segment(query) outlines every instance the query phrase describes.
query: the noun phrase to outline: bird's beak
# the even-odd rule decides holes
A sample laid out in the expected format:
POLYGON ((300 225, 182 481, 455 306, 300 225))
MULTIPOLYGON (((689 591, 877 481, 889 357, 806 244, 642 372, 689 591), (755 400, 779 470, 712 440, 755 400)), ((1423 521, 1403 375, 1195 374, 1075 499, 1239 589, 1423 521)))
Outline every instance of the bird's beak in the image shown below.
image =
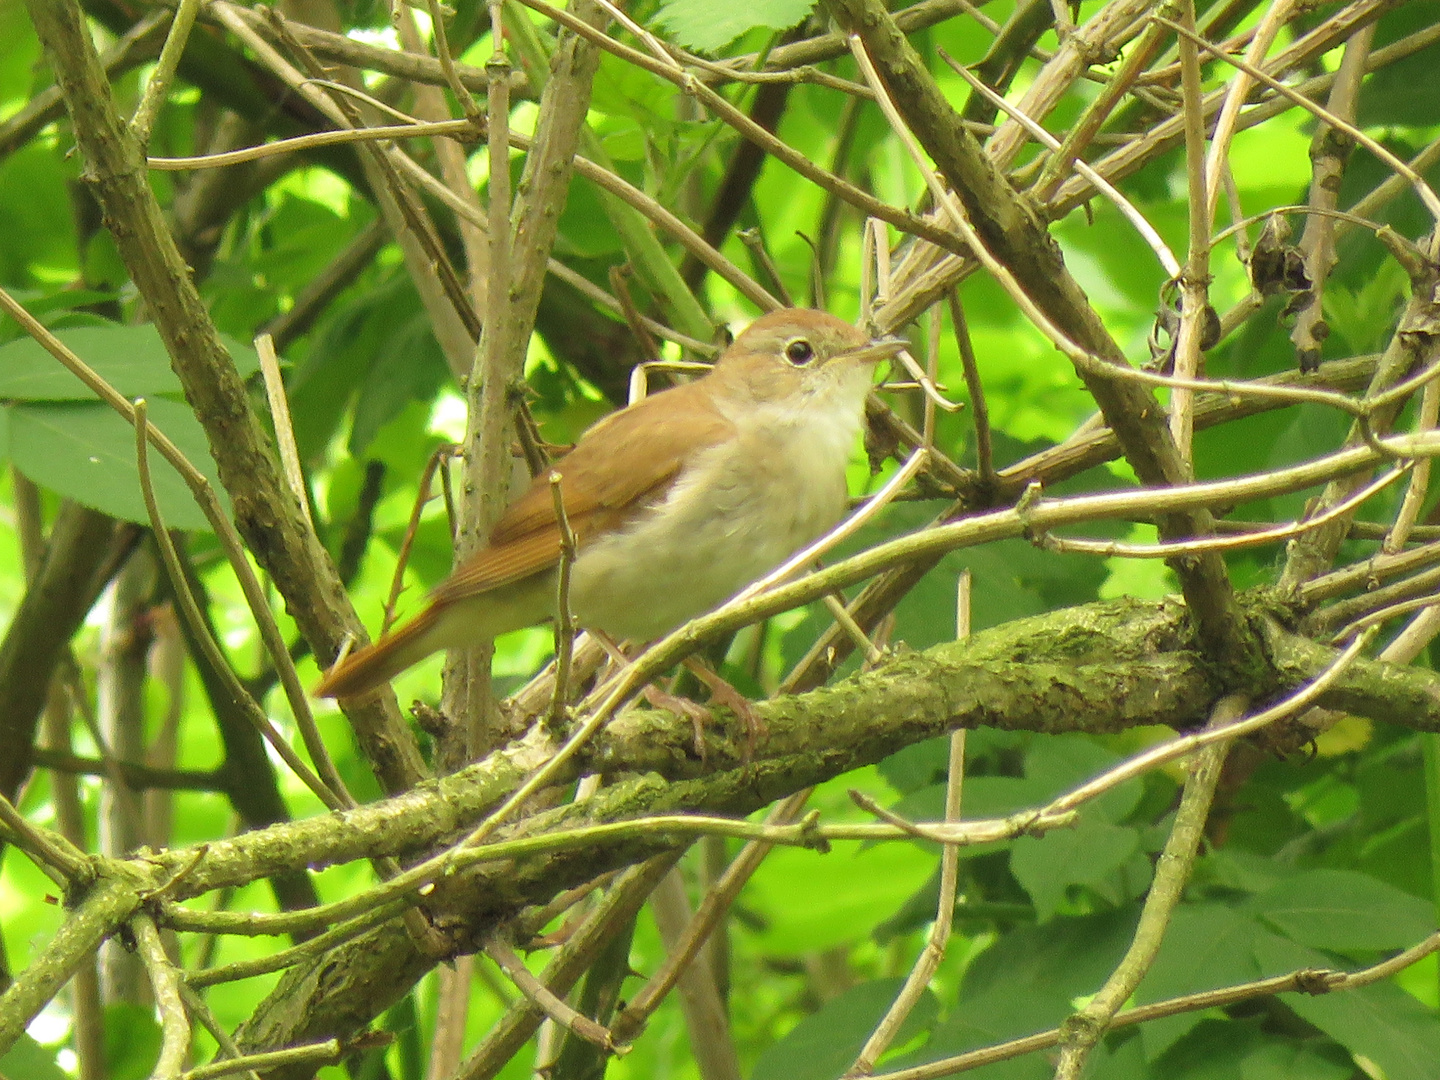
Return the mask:
POLYGON ((852 361, 877 363, 892 358, 909 346, 909 342, 904 338, 889 336, 876 339, 865 346, 836 355, 833 359, 843 359, 852 361))

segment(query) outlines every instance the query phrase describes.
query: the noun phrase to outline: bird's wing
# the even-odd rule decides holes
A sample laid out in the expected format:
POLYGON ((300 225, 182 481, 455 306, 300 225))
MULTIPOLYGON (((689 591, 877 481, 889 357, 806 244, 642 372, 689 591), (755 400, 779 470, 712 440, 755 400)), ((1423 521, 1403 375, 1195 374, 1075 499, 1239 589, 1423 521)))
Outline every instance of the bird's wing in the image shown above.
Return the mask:
POLYGON ((692 452, 719 443, 733 434, 733 425, 712 405, 710 397, 696 382, 662 392, 607 417, 587 431, 570 454, 534 479, 525 493, 509 507, 492 532, 488 546, 467 559, 432 594, 432 601, 441 604, 475 596, 558 564, 561 544, 549 473, 558 471, 567 520, 579 546, 622 524, 668 486, 692 452))

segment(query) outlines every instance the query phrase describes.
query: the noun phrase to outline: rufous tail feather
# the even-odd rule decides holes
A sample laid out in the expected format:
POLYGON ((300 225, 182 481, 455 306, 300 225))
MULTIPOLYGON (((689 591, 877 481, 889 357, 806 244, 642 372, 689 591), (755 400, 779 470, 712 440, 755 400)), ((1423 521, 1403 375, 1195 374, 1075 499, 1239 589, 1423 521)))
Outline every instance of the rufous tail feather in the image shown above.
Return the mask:
POLYGON ((371 691, 420 660, 450 644, 442 632, 442 607, 432 605, 411 621, 372 644, 358 649, 326 673, 314 692, 317 697, 353 697, 371 691))

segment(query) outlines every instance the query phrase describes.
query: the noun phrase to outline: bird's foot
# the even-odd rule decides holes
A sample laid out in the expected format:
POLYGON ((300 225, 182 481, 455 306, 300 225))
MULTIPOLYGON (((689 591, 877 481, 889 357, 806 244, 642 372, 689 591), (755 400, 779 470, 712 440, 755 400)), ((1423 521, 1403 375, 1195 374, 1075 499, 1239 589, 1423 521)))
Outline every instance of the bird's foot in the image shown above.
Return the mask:
MULTIPOLYGON (((745 738, 742 754, 744 762, 752 761, 759 738, 766 733, 765 721, 756 711, 752 702, 726 680, 694 657, 683 663, 710 691, 712 703, 729 708, 744 727, 745 738)), ((708 760, 704 737, 706 724, 713 720, 712 708, 652 685, 646 685, 641 696, 651 705, 689 718, 694 728, 694 744, 697 755, 702 762, 708 760)))
POLYGON ((703 764, 707 758, 704 737, 704 724, 713 718, 708 708, 687 698, 668 692, 653 684, 648 684, 641 690, 641 695, 650 706, 686 717, 691 721, 694 731, 694 746, 696 754, 703 764))
POLYGON ((753 703, 731 684, 696 657, 692 657, 683 662, 687 669, 709 689, 712 701, 729 708, 745 728, 746 736, 744 758, 747 762, 753 759, 758 740, 768 732, 763 719, 755 709, 753 703))

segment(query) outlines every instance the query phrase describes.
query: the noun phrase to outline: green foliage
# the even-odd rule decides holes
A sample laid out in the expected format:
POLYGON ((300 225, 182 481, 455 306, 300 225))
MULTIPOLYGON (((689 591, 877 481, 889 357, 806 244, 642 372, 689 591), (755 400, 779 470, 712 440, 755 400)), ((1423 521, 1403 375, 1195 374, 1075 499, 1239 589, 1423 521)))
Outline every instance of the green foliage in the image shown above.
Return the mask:
MULTIPOLYGON (((133 428, 28 336, 0 346, 0 393, 8 457, 29 479, 67 497, 122 519, 149 524, 140 485, 133 428)), ((60 330, 56 336, 125 398, 147 397, 150 422, 178 446, 187 459, 204 474, 224 505, 229 500, 217 477, 202 428, 183 401, 179 381, 172 371, 162 341, 152 325, 121 326, 108 324, 60 330)), ((151 447, 150 466, 157 500, 169 527, 208 530, 211 526, 178 472, 151 447)), ((258 372, 259 361, 254 351, 228 339, 226 345, 242 377, 258 372)))
MULTIPOLYGON (((760 1056, 751 1075, 752 1080, 828 1080, 843 1073, 859 1052, 868 1036, 897 996, 903 983, 903 979, 884 979, 862 983, 846 991, 803 1020, 760 1056)), ((927 989, 918 1005, 908 1016, 896 1035, 896 1044, 903 1045, 928 1027, 939 1012, 939 1003, 927 989)))
POLYGON ((105 1062, 107 1070, 107 1080, 142 1080, 149 1075, 161 1044, 161 1030, 151 1011, 127 1002, 119 1002, 107 1007, 105 1019, 105 1062))
MULTIPOLYGON (((1425 778, 1422 734, 1349 719, 1300 753, 1238 748, 1189 884, 1131 1004, 1145 1005, 1303 968, 1355 969, 1418 943, 1435 930, 1440 778, 1425 778)), ((1060 1025, 1105 982, 1131 941, 1186 772, 1180 764, 1130 780, 1083 807, 1075 827, 961 850, 954 929, 945 958, 880 1064, 882 1070, 929 1062, 1060 1025)), ((373 633, 405 548, 401 613, 412 613, 452 566, 452 526, 437 495, 407 535, 419 478, 435 449, 463 432, 462 395, 404 259, 389 240, 282 344, 292 425, 324 545, 338 559, 354 541, 350 594, 373 633)), ((743 1074, 758 1080, 832 1080, 846 1071, 924 946, 939 901, 938 844, 909 840, 772 851, 735 901, 727 929, 728 1016, 743 1074)), ((57 119, 20 146, 7 143, 5 123, 51 80, 22 4, 0 2, 0 282, 127 398, 146 397, 151 417, 224 496, 206 440, 84 181, 70 120, 57 119)), ((1289 993, 1112 1030, 1095 1050, 1088 1075, 1111 1080, 1435 1080, 1440 997, 1433 959, 1395 979, 1324 995, 1289 993)), ((370 184, 348 148, 234 173, 213 219, 186 217, 208 174, 151 173, 178 240, 263 425, 272 423, 248 340, 294 311, 376 217, 370 184)), ((146 526, 131 428, 13 325, 0 323, 0 518, 0 603, 8 616, 27 588, 18 535, 30 481, 46 528, 64 498, 146 526)), ((957 583, 971 575, 973 631, 1109 596, 1163 597, 1179 588, 1165 562, 1059 550, 1034 535, 946 553, 875 633, 899 650, 954 640, 957 583)), ((581 150, 704 231, 744 140, 673 83, 608 52, 601 57, 581 150)), ((973 274, 957 285, 978 359, 998 469, 1013 469, 1069 439, 1096 409, 1082 379, 990 276, 973 274)), ((713 323, 739 330, 757 313, 712 274, 687 298, 675 294, 687 254, 670 235, 582 178, 557 206, 555 261, 601 290, 632 261, 626 287, 640 312, 702 337, 713 323)), ((757 228, 782 284, 803 303, 820 249, 828 308, 851 319, 861 311, 860 214, 770 159, 740 196, 718 244, 725 258, 770 283, 735 231, 757 228)), ((545 439, 566 446, 607 410, 636 358, 619 316, 578 295, 543 311, 521 389, 545 439)), ((962 817, 1001 817, 1043 804, 1170 733, 1038 734, 993 727, 969 733, 962 817)), ((774 129, 797 152, 900 208, 928 205, 920 175, 877 107, 825 83, 790 85, 774 129)), ((1166 274, 1148 245, 1110 201, 1096 199, 1050 227, 1069 268, 1127 358, 1143 364, 1166 274)), ((235 126, 247 144, 291 134, 303 109, 239 82, 241 50, 202 25, 193 38, 230 62, 183 68, 149 147, 154 155, 198 152, 235 126), (249 94, 264 107, 237 120, 249 94)), ((156 492, 168 524, 180 531, 222 646, 287 739, 298 736, 243 599, 187 486, 153 451, 156 492)), ((1342 234, 1322 303, 1327 361, 1386 348, 1414 284, 1370 229, 1342 234)), ((1194 476, 1211 481, 1305 462, 1343 444, 1351 417, 1314 402, 1263 412, 1196 434, 1194 476)), ((652 0, 632 15, 674 44, 726 61, 775 48, 787 30, 829 18, 812 0, 652 0)), ((158 650, 134 720, 168 767, 203 771, 233 765, 234 745, 192 664, 166 677, 158 650)), ((854 787, 907 820, 943 817, 950 743, 942 737, 821 786, 810 802, 826 823, 873 821, 848 799, 854 787)), ((1240 132, 1227 158, 1245 214, 1307 199, 1313 119, 1290 110, 1240 132)), ((1366 77, 1357 122, 1405 159, 1432 144, 1440 119, 1435 43, 1366 77)), ((66 917, 51 883, 8 844, 0 878, 0 929, 12 974, 35 960, 66 917)), ((737 636, 723 670, 746 693, 770 692, 831 623, 818 603, 737 636)), ((1205 357, 1208 376, 1248 380, 1293 368, 1292 315, 1278 295, 1265 300, 1205 357)), ((70 645, 78 674, 56 695, 76 704, 115 677, 115 645, 155 632, 175 651, 164 584, 153 585, 137 624, 117 626, 103 607, 70 645)), ((395 1037, 355 1062, 353 1076, 420 1078, 438 1021, 437 980, 430 975, 374 1023, 395 1037)), ((1114 180, 1183 261, 1191 228, 1183 149, 1172 144, 1114 180)), ((976 411, 943 302, 909 328, 919 357, 938 317, 938 381, 967 411, 935 417, 935 450, 977 469, 976 411)), ((608 1074, 620 1080, 699 1076, 684 1013, 672 997, 608 1074)), ((998 47, 988 26, 963 12, 911 36, 950 103, 962 109, 971 91, 939 55, 977 66, 998 47)), ((162 798, 170 819, 156 846, 214 842, 251 822, 227 793, 184 790, 162 798)), ((103 1014, 109 1080, 149 1076, 161 1037, 149 1006, 119 1001, 103 1014)), ((63 996, 0 1062, 0 1080, 59 1080, 72 999, 63 996)), ((951 508, 951 498, 928 478, 828 556, 835 560, 924 528, 951 508)), ((1158 75, 1102 129, 1091 158, 1162 124, 1179 84, 1158 75)), ((382 792, 345 716, 322 705, 318 722, 341 775, 361 802, 382 792)), ((496 690, 512 693, 540 668, 552 645, 549 627, 520 632, 497 644, 496 690)), ((266 937, 181 935, 178 958, 186 966, 257 960, 282 946, 266 937)), ((205 998, 222 1025, 234 1031, 280 982, 273 974, 212 987, 205 998)), ((467 1012, 467 1050, 500 1020, 511 996, 484 958, 467 1012)), ((1052 132, 1069 131, 1118 65, 1105 55, 1042 118, 1052 132)), ((1210 299, 1222 313, 1250 296, 1233 238, 1211 252, 1210 299)), ((464 0, 448 24, 455 49, 481 65, 491 52, 487 5, 464 0)), ((1236 588, 1274 585, 1286 551, 1274 543, 1226 555, 1236 588)), ((273 784, 275 805, 294 818, 320 814, 319 801, 286 772, 242 776, 240 795, 273 784)), ((507 39, 537 62, 555 49, 554 24, 506 4, 507 39)), ((323 901, 343 900, 373 885, 372 868, 359 861, 304 875, 323 901)), ((1135 477, 1118 461, 1046 484, 1045 497, 1122 489, 1135 477)), ((1289 522, 1318 493, 1315 488, 1217 510, 1246 521, 1289 522)), ((59 773, 39 769, 19 808, 48 828, 62 821, 59 773)), ((1377 47, 1434 27, 1433 5, 1391 5, 1378 22, 1377 47)), ((1111 519, 1060 529, 1062 537, 1153 543, 1155 521, 1111 519)), ((104 767, 78 782, 74 809, 91 839, 110 806, 104 767)), ((1409 189, 1372 215, 1414 241, 1434 225, 1409 189)), ((628 965, 648 977, 669 954, 651 915, 634 925, 628 965)), ((1350 207, 1390 174, 1364 149, 1353 152, 1339 191, 1350 207)), ((336 9, 341 29, 365 41, 389 28, 388 8, 368 0, 336 9)), ((981 1080, 1044 1080, 1054 1069, 1043 1052, 978 1068, 981 1080)), ((1062 42, 1049 30, 1018 63, 1010 98, 1018 101, 1062 42)), ((278 891, 258 881, 194 904, 274 911, 278 891)), ((402 703, 439 701, 439 659, 396 680, 402 703)), ((456 219, 437 203, 416 202, 464 277, 456 219)), ((713 878, 714 848, 679 864, 694 902, 713 878)), ((308 683, 316 669, 276 589, 272 604, 308 683)), ((745 111, 775 87, 716 79, 717 92, 745 111)), ((77 712, 68 747, 88 760, 110 754, 77 712)), ((121 114, 132 111, 147 67, 114 74, 121 114)), ((918 430, 926 421, 916 395, 887 391, 884 399, 918 430)), ((489 203, 484 145, 463 143, 482 203, 489 203)), ((851 491, 875 490, 897 464, 872 477, 857 446, 851 491)), ((1340 560, 1364 566, 1381 548, 1369 537, 1349 540, 1340 560)), ((1392 521, 1400 486, 1361 511, 1362 520, 1392 521)), ((852 58, 813 60, 831 80, 860 78, 852 58)), ((539 107, 517 91, 511 125, 530 132, 539 107)), ((1043 161, 1026 148, 1011 179, 1023 189, 1043 161)), ((1303 64, 1306 77, 1337 69, 1339 49, 1303 64)), ((499 1075, 530 1076, 533 1044, 499 1075)), ((1004 26, 1024 4, 997 3, 984 11, 1004 26)), ((1301 5, 1306 28, 1336 7, 1301 5)), ((438 174, 424 139, 406 147, 438 174)), ((646 44, 613 24, 609 32, 636 49, 646 44)), ((1207 89, 1231 73, 1207 63, 1207 89)), ((89 12, 115 32, 109 4, 89 12)), ((214 1048, 197 1032, 195 1062, 214 1048)))
POLYGON ((722 11, 704 0, 665 0, 655 20, 682 46, 704 52, 715 52, 752 29, 785 30, 803 21, 814 7, 814 0, 761 0, 722 11))
MULTIPOLYGON (((36 402, 8 407, 9 456, 18 470, 43 487, 119 518, 148 524, 149 520, 140 485, 133 427, 106 405, 86 402, 36 402)), ((187 406, 162 397, 149 402, 149 417, 153 426, 168 437, 221 495, 222 506, 226 501, 208 450, 203 430, 187 406)), ((180 474, 151 447, 150 466, 157 500, 169 527, 209 530, 209 523, 180 474)))
POLYGON ((4 1080, 65 1080, 67 1074, 57 1063, 54 1050, 42 1046, 27 1034, 22 1036, 12 1048, 0 1058, 0 1077, 4 1080))

